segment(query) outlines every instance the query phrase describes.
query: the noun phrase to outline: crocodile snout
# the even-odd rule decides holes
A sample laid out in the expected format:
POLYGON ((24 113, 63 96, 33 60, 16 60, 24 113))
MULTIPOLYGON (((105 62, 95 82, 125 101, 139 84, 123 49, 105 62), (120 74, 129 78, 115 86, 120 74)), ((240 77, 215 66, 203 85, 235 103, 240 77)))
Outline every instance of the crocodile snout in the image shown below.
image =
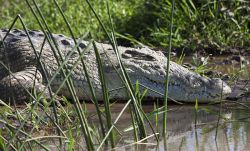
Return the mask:
POLYGON ((211 81, 210 82, 211 88, 212 90, 217 93, 222 94, 222 96, 224 96, 230 94, 232 91, 228 84, 222 80, 218 78, 213 78, 209 80, 211 81))

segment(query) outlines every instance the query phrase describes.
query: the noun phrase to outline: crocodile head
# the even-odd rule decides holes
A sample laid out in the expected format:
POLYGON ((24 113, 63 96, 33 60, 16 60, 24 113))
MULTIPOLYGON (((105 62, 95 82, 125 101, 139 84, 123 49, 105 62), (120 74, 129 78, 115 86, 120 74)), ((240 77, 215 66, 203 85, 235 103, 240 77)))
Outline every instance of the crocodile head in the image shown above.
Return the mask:
MULTIPOLYGON (((153 51, 148 48, 134 49, 130 48, 130 50, 124 47, 118 47, 121 53, 122 61, 133 84, 138 80, 140 84, 150 89, 145 97, 162 98, 165 90, 165 84, 167 64, 167 60, 164 54, 160 52, 153 51)), ((231 93, 231 88, 224 82, 220 79, 216 78, 213 79, 200 76, 200 75, 190 71, 186 68, 173 62, 170 62, 169 83, 169 98, 179 101, 190 102, 195 102, 197 98, 198 102, 204 102, 217 101, 231 93)), ((118 87, 117 82, 118 81, 114 75, 117 72, 109 68, 107 73, 108 81, 111 81, 108 87, 114 88, 118 87)))

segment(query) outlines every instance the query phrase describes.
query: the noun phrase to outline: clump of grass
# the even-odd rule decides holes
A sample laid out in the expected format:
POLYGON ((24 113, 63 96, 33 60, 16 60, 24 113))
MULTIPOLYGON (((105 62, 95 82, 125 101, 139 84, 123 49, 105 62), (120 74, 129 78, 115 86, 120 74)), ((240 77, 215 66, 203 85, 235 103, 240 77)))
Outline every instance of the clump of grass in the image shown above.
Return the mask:
MULTIPOLYGON (((174 49, 180 53, 184 50, 186 52, 200 51, 203 50, 209 53, 214 53, 218 54, 231 48, 242 49, 246 49, 250 46, 249 37, 249 1, 203 1, 185 0, 176 3, 175 8, 175 19, 173 29, 173 40, 172 45, 174 49)), ((128 39, 134 39, 150 46, 168 48, 169 44, 165 37, 170 35, 168 28, 170 22, 171 4, 171 0, 161 0, 157 1, 151 0, 133 0, 129 1, 125 0, 115 1, 107 0, 112 6, 111 12, 116 32, 121 35, 118 39, 118 43, 124 45, 131 45, 132 43, 124 37, 133 37, 128 39)), ((65 1, 59 0, 61 8, 65 15, 69 20, 73 33, 80 33, 91 32, 93 37, 104 41, 108 40, 103 31, 101 26, 98 22, 85 1, 77 1, 71 0, 65 1)), ((1 0, 0 19, 7 22, 0 22, 0 27, 7 27, 11 22, 11 18, 17 14, 21 14, 25 18, 24 22, 31 22, 26 25, 32 29, 39 29, 39 24, 32 24, 35 20, 32 13, 22 8, 27 8, 24 1, 11 0, 7 1, 1 0)), ((63 33, 70 35, 68 28, 64 21, 60 16, 57 9, 53 6, 49 0, 45 0, 39 3, 39 8, 41 8, 51 30, 56 33, 63 33)), ((102 22, 107 25, 109 24, 109 14, 104 1, 100 0, 92 0, 91 4, 100 18, 102 18, 102 22)), ((17 23, 16 27, 21 28, 21 24, 17 23)))
MULTIPOLYGON (((98 38, 103 40, 105 39, 105 35, 101 28, 100 24, 98 23, 90 9, 87 5, 86 1, 81 1, 69 0, 65 1, 61 0, 57 0, 61 8, 68 20, 71 26, 73 32, 79 36, 79 33, 91 32, 93 37, 94 38, 98 37, 98 38)), ((5 28, 9 26, 12 22, 12 18, 18 14, 22 15, 29 29, 38 29, 41 27, 37 24, 32 24, 32 22, 37 22, 33 15, 30 11, 26 11, 27 7, 25 1, 11 0, 8 1, 0 0, 1 4, 0 9, 0 20, 6 20, 6 22, 1 22, 0 27, 5 28)), ((59 10, 52 4, 50 0, 45 0, 43 1, 39 1, 38 7, 43 11, 44 16, 46 16, 46 20, 50 28, 53 33, 63 33, 67 35, 71 35, 64 20, 60 15, 59 10)), ((114 19, 115 24, 118 25, 124 26, 127 19, 131 17, 134 13, 135 8, 140 4, 142 0, 136 0, 128 1, 124 0, 120 1, 109 1, 112 5, 112 9, 110 10, 114 19)), ((108 11, 106 8, 106 2, 102 0, 92 0, 91 4, 98 14, 102 19, 105 24, 109 22, 109 18, 108 11)), ((15 27, 22 28, 22 25, 18 22, 15 27)))
MULTIPOLYGON (((198 51, 204 50, 209 53, 216 53, 218 54, 225 50, 232 48, 247 48, 249 45, 249 15, 249 2, 245 1, 200 1, 186 0, 175 3, 175 18, 173 30, 173 48, 177 49, 181 53, 183 49, 187 52, 199 50, 198 51)), ((169 44, 165 37, 170 35, 170 31, 167 30, 171 19, 168 14, 171 14, 171 0, 164 1, 162 0, 159 1, 145 0, 143 4, 139 6, 136 13, 129 19, 128 24, 131 26, 126 26, 121 33, 126 33, 133 36, 141 41, 145 44, 159 47, 160 46, 167 48, 169 44)))

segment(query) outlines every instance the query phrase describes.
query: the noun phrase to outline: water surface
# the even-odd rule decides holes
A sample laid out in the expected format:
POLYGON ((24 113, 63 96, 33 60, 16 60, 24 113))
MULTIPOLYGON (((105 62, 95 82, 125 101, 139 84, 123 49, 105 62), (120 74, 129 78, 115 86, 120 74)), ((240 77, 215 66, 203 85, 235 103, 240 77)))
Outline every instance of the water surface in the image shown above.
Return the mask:
MULTIPOLYGON (((178 151, 182 150, 185 151, 189 150, 218 151, 243 150, 250 150, 250 110, 244 107, 235 105, 234 103, 228 103, 222 105, 221 112, 221 116, 218 121, 219 114, 220 110, 220 105, 203 105, 199 106, 198 112, 196 112, 193 105, 169 105, 169 111, 167 115, 167 123, 168 135, 167 146, 168 150, 173 151, 178 151)), ((132 131, 126 131, 131 124, 131 117, 128 109, 116 125, 117 127, 123 135, 119 140, 118 146, 119 150, 164 150, 163 141, 161 137, 160 139, 159 147, 153 136, 148 142, 151 145, 128 145, 134 142, 134 137, 132 131)), ((159 118, 158 127, 155 121, 155 116, 152 116, 150 119, 154 127, 155 131, 161 133, 162 131, 162 117, 160 114, 159 118)), ((116 104, 111 108, 113 108, 112 113, 114 119, 120 112, 122 108, 125 104, 116 104)), ((153 110, 152 105, 143 105, 145 112, 149 112, 153 110)), ((152 133, 149 127, 147 125, 147 129, 150 135, 152 133)), ((92 108, 92 105, 88 105, 88 107, 92 108)), ((95 117, 96 116, 92 116, 94 122, 95 117)), ((93 115, 95 114, 93 111, 93 115)))

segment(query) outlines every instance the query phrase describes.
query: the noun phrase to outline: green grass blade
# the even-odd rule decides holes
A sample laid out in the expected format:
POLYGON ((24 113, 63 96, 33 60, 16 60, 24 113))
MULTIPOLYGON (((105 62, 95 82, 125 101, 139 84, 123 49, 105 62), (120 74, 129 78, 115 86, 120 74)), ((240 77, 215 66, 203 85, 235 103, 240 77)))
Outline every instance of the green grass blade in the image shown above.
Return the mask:
MULTIPOLYGON (((95 43, 96 42, 93 42, 94 50, 95 50, 96 58, 98 66, 98 70, 101 83, 102 87, 102 92, 104 101, 105 109, 107 124, 107 128, 110 129, 112 125, 112 122, 110 109, 109 96, 107 87, 104 73, 103 64, 101 60, 100 53, 99 55, 98 49, 95 43)), ((115 146, 115 140, 114 135, 112 130, 110 134, 111 147, 114 148, 115 146)))
MULTIPOLYGON (((164 102, 164 111, 167 111, 168 93, 168 87, 169 79, 170 63, 170 55, 172 47, 171 48, 172 40, 173 25, 174 5, 174 0, 172 0, 171 12, 171 16, 170 31, 169 42, 169 46, 167 58, 167 65, 166 74, 165 85, 164 102)), ((163 117, 163 132, 164 142, 165 142, 164 144, 166 150, 167 148, 166 144, 167 130, 167 112, 164 112, 163 117)))

